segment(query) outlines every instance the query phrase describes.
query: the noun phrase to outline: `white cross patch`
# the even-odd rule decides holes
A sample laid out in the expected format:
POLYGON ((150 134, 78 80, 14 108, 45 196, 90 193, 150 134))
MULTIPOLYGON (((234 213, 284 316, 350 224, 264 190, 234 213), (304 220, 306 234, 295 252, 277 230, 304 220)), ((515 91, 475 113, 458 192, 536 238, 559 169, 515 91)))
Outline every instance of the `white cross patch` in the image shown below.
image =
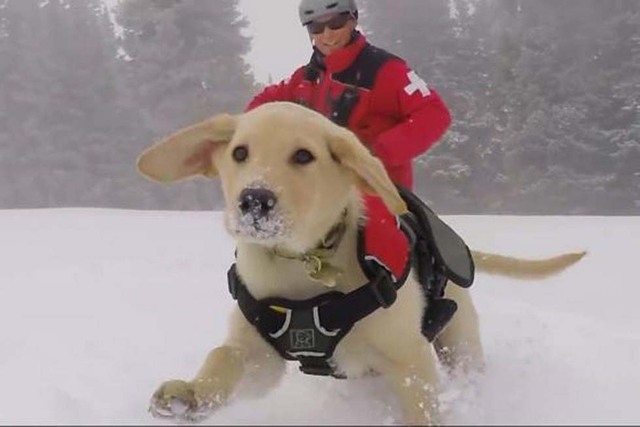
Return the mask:
POLYGON ((404 89, 407 94, 411 95, 419 90, 424 97, 428 96, 431 93, 425 81, 421 78, 412 70, 407 75, 410 82, 404 89))

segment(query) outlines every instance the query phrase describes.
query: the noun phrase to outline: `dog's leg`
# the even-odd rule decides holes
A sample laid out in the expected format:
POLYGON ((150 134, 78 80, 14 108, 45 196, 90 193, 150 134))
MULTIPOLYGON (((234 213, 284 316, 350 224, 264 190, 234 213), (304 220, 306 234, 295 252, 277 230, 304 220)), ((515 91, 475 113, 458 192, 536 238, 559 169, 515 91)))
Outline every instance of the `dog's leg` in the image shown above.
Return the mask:
POLYGON ((399 400, 403 416, 403 424, 408 425, 436 425, 440 423, 437 393, 438 389, 438 380, 434 356, 427 342, 421 336, 416 338, 416 342, 412 345, 394 349, 393 354, 389 354, 389 348, 384 350, 384 359, 373 368, 382 374, 399 400))
POLYGON ((211 351, 208 355, 197 374, 191 381, 171 380, 164 382, 152 396, 150 411, 154 416, 192 421, 198 421, 206 417, 229 400, 230 396, 238 389, 238 384, 249 376, 251 387, 244 387, 245 393, 259 387, 264 393, 277 383, 285 370, 283 360, 259 335, 237 310, 230 322, 232 327, 226 344, 211 351))
POLYGON ((244 370, 244 354, 243 350, 226 346, 221 346, 210 352, 200 370, 193 380, 189 381, 177 380, 170 380, 163 383, 153 395, 151 403, 150 410, 154 416, 173 418, 179 418, 194 421, 205 417, 211 412, 226 402, 241 378, 244 370))
POLYGON ((484 356, 480 336, 478 315, 468 290, 449 282, 445 293, 446 297, 455 300, 458 305, 458 309, 450 322, 434 341, 434 346, 439 359, 446 366, 451 369, 460 369, 464 372, 474 369, 481 369, 484 365, 484 356))

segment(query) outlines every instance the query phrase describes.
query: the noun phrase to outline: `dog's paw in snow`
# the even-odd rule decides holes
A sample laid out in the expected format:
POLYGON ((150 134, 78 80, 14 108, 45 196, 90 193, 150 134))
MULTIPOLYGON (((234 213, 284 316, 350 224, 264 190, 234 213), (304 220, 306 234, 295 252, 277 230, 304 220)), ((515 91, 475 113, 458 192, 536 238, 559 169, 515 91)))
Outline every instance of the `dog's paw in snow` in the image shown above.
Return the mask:
POLYGON ((218 405, 215 399, 206 399, 198 388, 194 383, 180 380, 171 380, 162 384, 153 395, 150 402, 149 411, 154 417, 165 418, 169 418, 189 422, 199 422, 211 414, 218 405))

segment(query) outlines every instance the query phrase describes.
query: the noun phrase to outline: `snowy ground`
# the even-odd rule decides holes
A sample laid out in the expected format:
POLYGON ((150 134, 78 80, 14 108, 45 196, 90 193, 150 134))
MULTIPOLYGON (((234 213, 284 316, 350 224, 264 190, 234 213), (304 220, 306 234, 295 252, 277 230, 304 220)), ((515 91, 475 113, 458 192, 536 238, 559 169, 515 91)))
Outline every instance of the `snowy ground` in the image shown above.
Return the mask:
MULTIPOLYGON (((199 212, 152 212, 81 209, 0 211, 0 380, 0 424, 167 424, 151 418, 146 411, 151 393, 163 379, 192 376, 210 348, 221 342, 232 301, 227 293, 226 271, 233 259, 233 243, 222 230, 220 213, 199 212)), ((640 217, 459 217, 444 217, 474 248, 520 256, 538 257, 586 248, 590 254, 565 274, 542 282, 521 282, 479 274, 473 289, 480 315, 488 365, 484 375, 471 381, 444 377, 443 406, 448 410, 445 420, 448 424, 633 424, 640 422, 640 368, 640 313, 636 308, 640 290, 635 264, 640 236, 640 217)), ((383 384, 377 379, 342 381, 301 375, 292 367, 281 387, 260 400, 236 401, 207 420, 205 424, 394 424, 398 416, 383 384)))

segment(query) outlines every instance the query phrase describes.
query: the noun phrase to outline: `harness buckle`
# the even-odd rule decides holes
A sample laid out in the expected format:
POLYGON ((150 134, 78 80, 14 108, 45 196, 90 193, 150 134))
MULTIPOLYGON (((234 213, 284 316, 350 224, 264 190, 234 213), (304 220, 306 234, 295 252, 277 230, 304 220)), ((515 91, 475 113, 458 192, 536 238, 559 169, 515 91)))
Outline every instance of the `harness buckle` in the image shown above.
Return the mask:
POLYGON ((334 375, 334 369, 329 363, 326 359, 313 357, 301 357, 297 360, 300 362, 299 370, 306 374, 320 376, 330 376, 334 375))
POLYGON ((392 281, 388 272, 381 267, 380 267, 376 276, 373 281, 371 281, 369 286, 372 292, 374 297, 381 307, 386 308, 390 307, 395 301, 397 297, 397 290, 392 281))
POLYGON ((327 365, 326 367, 320 366, 306 366, 302 364, 298 367, 300 371, 306 374, 318 376, 329 376, 333 375, 334 369, 327 365))

